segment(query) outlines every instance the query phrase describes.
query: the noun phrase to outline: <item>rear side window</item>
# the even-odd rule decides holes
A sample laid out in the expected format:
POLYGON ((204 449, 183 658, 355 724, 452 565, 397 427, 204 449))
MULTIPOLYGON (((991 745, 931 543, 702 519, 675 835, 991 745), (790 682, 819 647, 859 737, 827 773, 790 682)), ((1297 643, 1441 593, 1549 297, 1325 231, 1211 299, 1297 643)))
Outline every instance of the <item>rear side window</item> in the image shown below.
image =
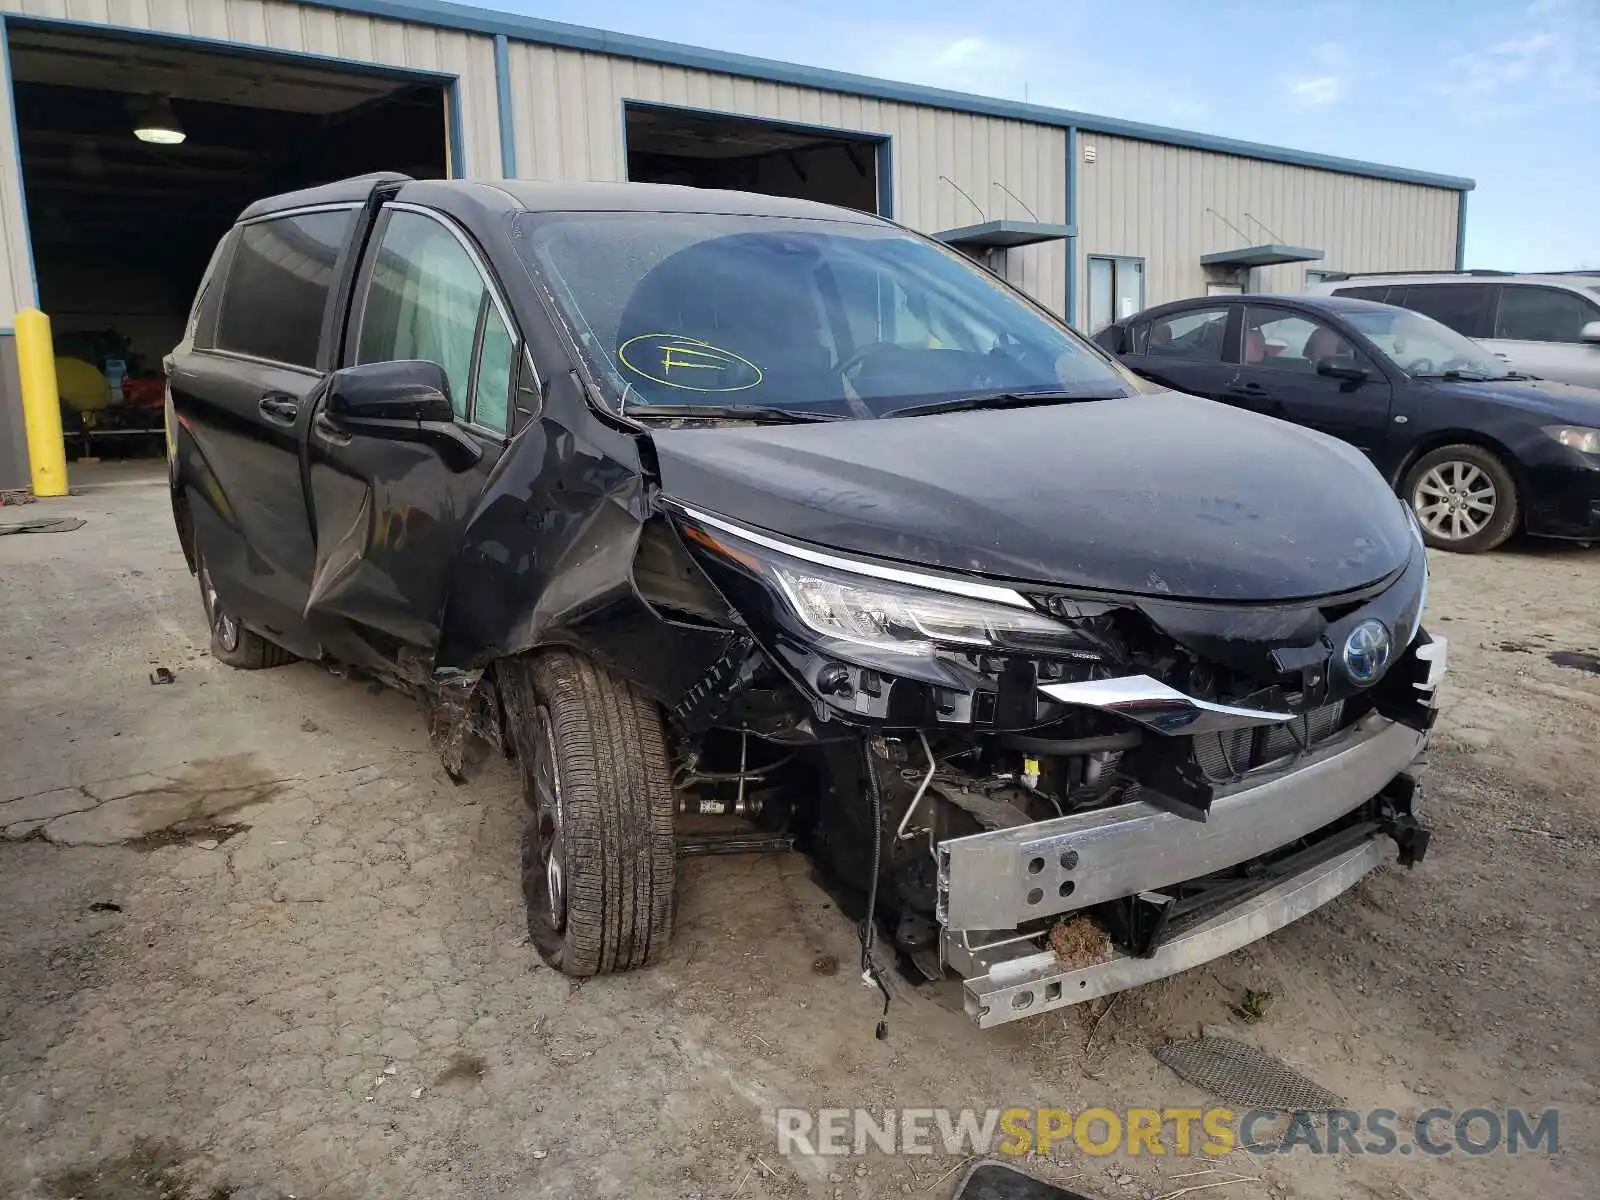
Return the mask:
POLYGON ((1600 320, 1600 309, 1576 293, 1551 288, 1534 286, 1504 285, 1501 291, 1494 336, 1500 339, 1554 342, 1580 342, 1580 330, 1590 321, 1600 320))
POLYGON ((216 340, 216 348, 306 368, 315 368, 323 319, 339 256, 354 221, 354 210, 308 213, 256 222, 242 226, 224 287, 216 340))
POLYGON ((1393 289, 1387 285, 1336 288, 1333 293, 1339 296, 1355 298, 1383 303, 1389 302, 1389 295, 1392 290, 1403 290, 1393 289))
POLYGON ((1389 301, 1430 317, 1467 337, 1480 338, 1489 336, 1487 316, 1492 289, 1486 284, 1438 284, 1434 285, 1414 285, 1394 290, 1404 296, 1392 296, 1389 301))
POLYGON ((1186 311, 1153 320, 1142 340, 1142 352, 1151 357, 1168 357, 1207 361, 1223 361, 1225 345, 1225 335, 1229 312, 1228 306, 1186 311))

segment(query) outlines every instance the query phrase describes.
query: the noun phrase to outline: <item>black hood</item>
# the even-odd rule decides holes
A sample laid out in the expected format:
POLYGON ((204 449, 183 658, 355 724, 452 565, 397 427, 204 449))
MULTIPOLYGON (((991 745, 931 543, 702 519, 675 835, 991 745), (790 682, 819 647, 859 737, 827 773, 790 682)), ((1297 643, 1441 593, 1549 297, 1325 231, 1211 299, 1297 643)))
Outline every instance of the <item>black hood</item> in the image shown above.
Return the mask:
POLYGON ((1452 395, 1511 404, 1526 411, 1549 416, 1560 422, 1591 427, 1600 426, 1600 389, 1541 379, 1450 380, 1428 379, 1428 383, 1437 389, 1452 395))
POLYGON ((683 504, 814 545, 929 567, 1021 581, 1177 598, 1230 601, 1275 601, 1328 595, 1373 584, 1405 564, 1415 545, 1407 517, 1381 475, 1355 449, 1307 429, 1184 395, 1162 393, 1120 399, 890 419, 808 424, 652 430, 664 495, 683 504))

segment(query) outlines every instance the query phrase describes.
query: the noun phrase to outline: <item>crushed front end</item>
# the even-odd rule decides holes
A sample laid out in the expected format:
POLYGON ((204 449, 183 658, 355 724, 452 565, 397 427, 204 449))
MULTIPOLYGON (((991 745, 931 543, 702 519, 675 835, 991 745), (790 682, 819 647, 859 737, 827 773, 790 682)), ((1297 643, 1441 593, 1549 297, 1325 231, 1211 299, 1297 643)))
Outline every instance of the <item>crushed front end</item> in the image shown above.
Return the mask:
POLYGON ((930 979, 960 976, 970 1016, 985 1027, 1121 990, 1195 966, 1253 941, 1326 903, 1392 855, 1407 867, 1424 857, 1429 835, 1418 819, 1416 769, 1425 750, 1445 648, 1420 627, 1428 573, 1420 540, 1404 563, 1369 585, 1335 595, 1252 604, 1037 587, 833 552, 670 503, 664 529, 737 618, 724 652, 673 710, 682 780, 724 791, 697 811, 766 814, 865 898, 905 959, 930 979), (708 767, 719 739, 725 761, 708 767))

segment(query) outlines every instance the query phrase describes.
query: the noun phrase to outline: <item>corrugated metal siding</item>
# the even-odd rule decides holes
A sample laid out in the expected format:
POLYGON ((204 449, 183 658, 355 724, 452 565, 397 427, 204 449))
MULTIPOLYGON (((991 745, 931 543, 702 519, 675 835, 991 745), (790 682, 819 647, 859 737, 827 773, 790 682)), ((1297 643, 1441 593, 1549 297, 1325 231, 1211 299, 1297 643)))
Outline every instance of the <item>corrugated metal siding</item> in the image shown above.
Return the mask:
MULTIPOLYGON (((1199 261, 1202 254, 1268 242, 1323 249, 1324 261, 1258 269, 1253 280, 1256 291, 1302 292, 1307 268, 1350 271, 1453 268, 1459 193, 1444 189, 1372 179, 1107 136, 1084 131, 1079 144, 1095 147, 1096 162, 1078 164, 1080 254, 1127 255, 1146 259, 1146 304, 1204 294, 1207 276, 1199 261), (1243 238, 1208 208, 1244 231, 1243 238)), ((1087 278, 1080 258, 1079 281, 1087 278)))
MULTIPOLYGON (((976 223, 980 218, 964 198, 938 175, 948 175, 977 200, 989 218, 1028 216, 994 184, 997 180, 1018 194, 1044 222, 1065 220, 1065 133, 1061 129, 920 107, 525 43, 512 43, 510 54, 519 175, 533 180, 626 180, 623 101, 638 100, 888 136, 892 139, 894 217, 924 233, 976 223)), ((1059 313, 1065 300, 1065 248, 1057 243, 1006 254, 1003 267, 1008 278, 1059 313)))
MULTIPOLYGON (((223 40, 240 44, 458 76, 463 158, 467 174, 482 177, 500 176, 498 102, 492 38, 312 8, 277 0, 0 0, 0 12, 223 40)), ((0 275, 0 325, 9 325, 16 308, 31 302, 15 147, 11 139, 11 94, 8 86, 0 94, 0 240, 7 254, 7 271, 0 275)))
MULTIPOLYGON (((0 147, 0 249, 5 255, 4 271, 0 271, 0 325, 9 328, 18 309, 32 305, 34 292, 30 251, 23 213, 23 183, 18 167, 19 157, 11 100, 10 63, 8 58, 0 64, 0 147)), ((5 381, 0 378, 0 388, 6 387, 5 381)))

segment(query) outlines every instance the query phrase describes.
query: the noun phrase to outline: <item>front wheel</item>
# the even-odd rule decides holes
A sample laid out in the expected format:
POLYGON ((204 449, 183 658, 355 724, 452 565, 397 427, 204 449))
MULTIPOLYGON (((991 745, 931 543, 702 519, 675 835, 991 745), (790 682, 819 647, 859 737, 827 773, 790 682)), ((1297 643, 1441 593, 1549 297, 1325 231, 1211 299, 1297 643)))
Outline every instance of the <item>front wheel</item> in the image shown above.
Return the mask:
POLYGON ((585 977, 655 964, 664 954, 671 936, 675 858, 672 794, 660 711, 653 702, 585 657, 562 649, 500 663, 497 676, 530 813, 522 844, 522 879, 530 937, 543 959, 567 975, 585 977))
POLYGON ((227 609, 217 590, 204 554, 196 548, 197 573, 203 606, 210 631, 210 651, 217 660, 237 669, 264 669, 283 665, 294 661, 294 655, 243 626, 237 616, 227 609))
POLYGON ((1469 554, 1494 549, 1510 538, 1517 528, 1521 506, 1514 479, 1502 461, 1491 452, 1477 445, 1459 444, 1440 448, 1423 455, 1408 472, 1401 492, 1415 512, 1428 546, 1469 554))

